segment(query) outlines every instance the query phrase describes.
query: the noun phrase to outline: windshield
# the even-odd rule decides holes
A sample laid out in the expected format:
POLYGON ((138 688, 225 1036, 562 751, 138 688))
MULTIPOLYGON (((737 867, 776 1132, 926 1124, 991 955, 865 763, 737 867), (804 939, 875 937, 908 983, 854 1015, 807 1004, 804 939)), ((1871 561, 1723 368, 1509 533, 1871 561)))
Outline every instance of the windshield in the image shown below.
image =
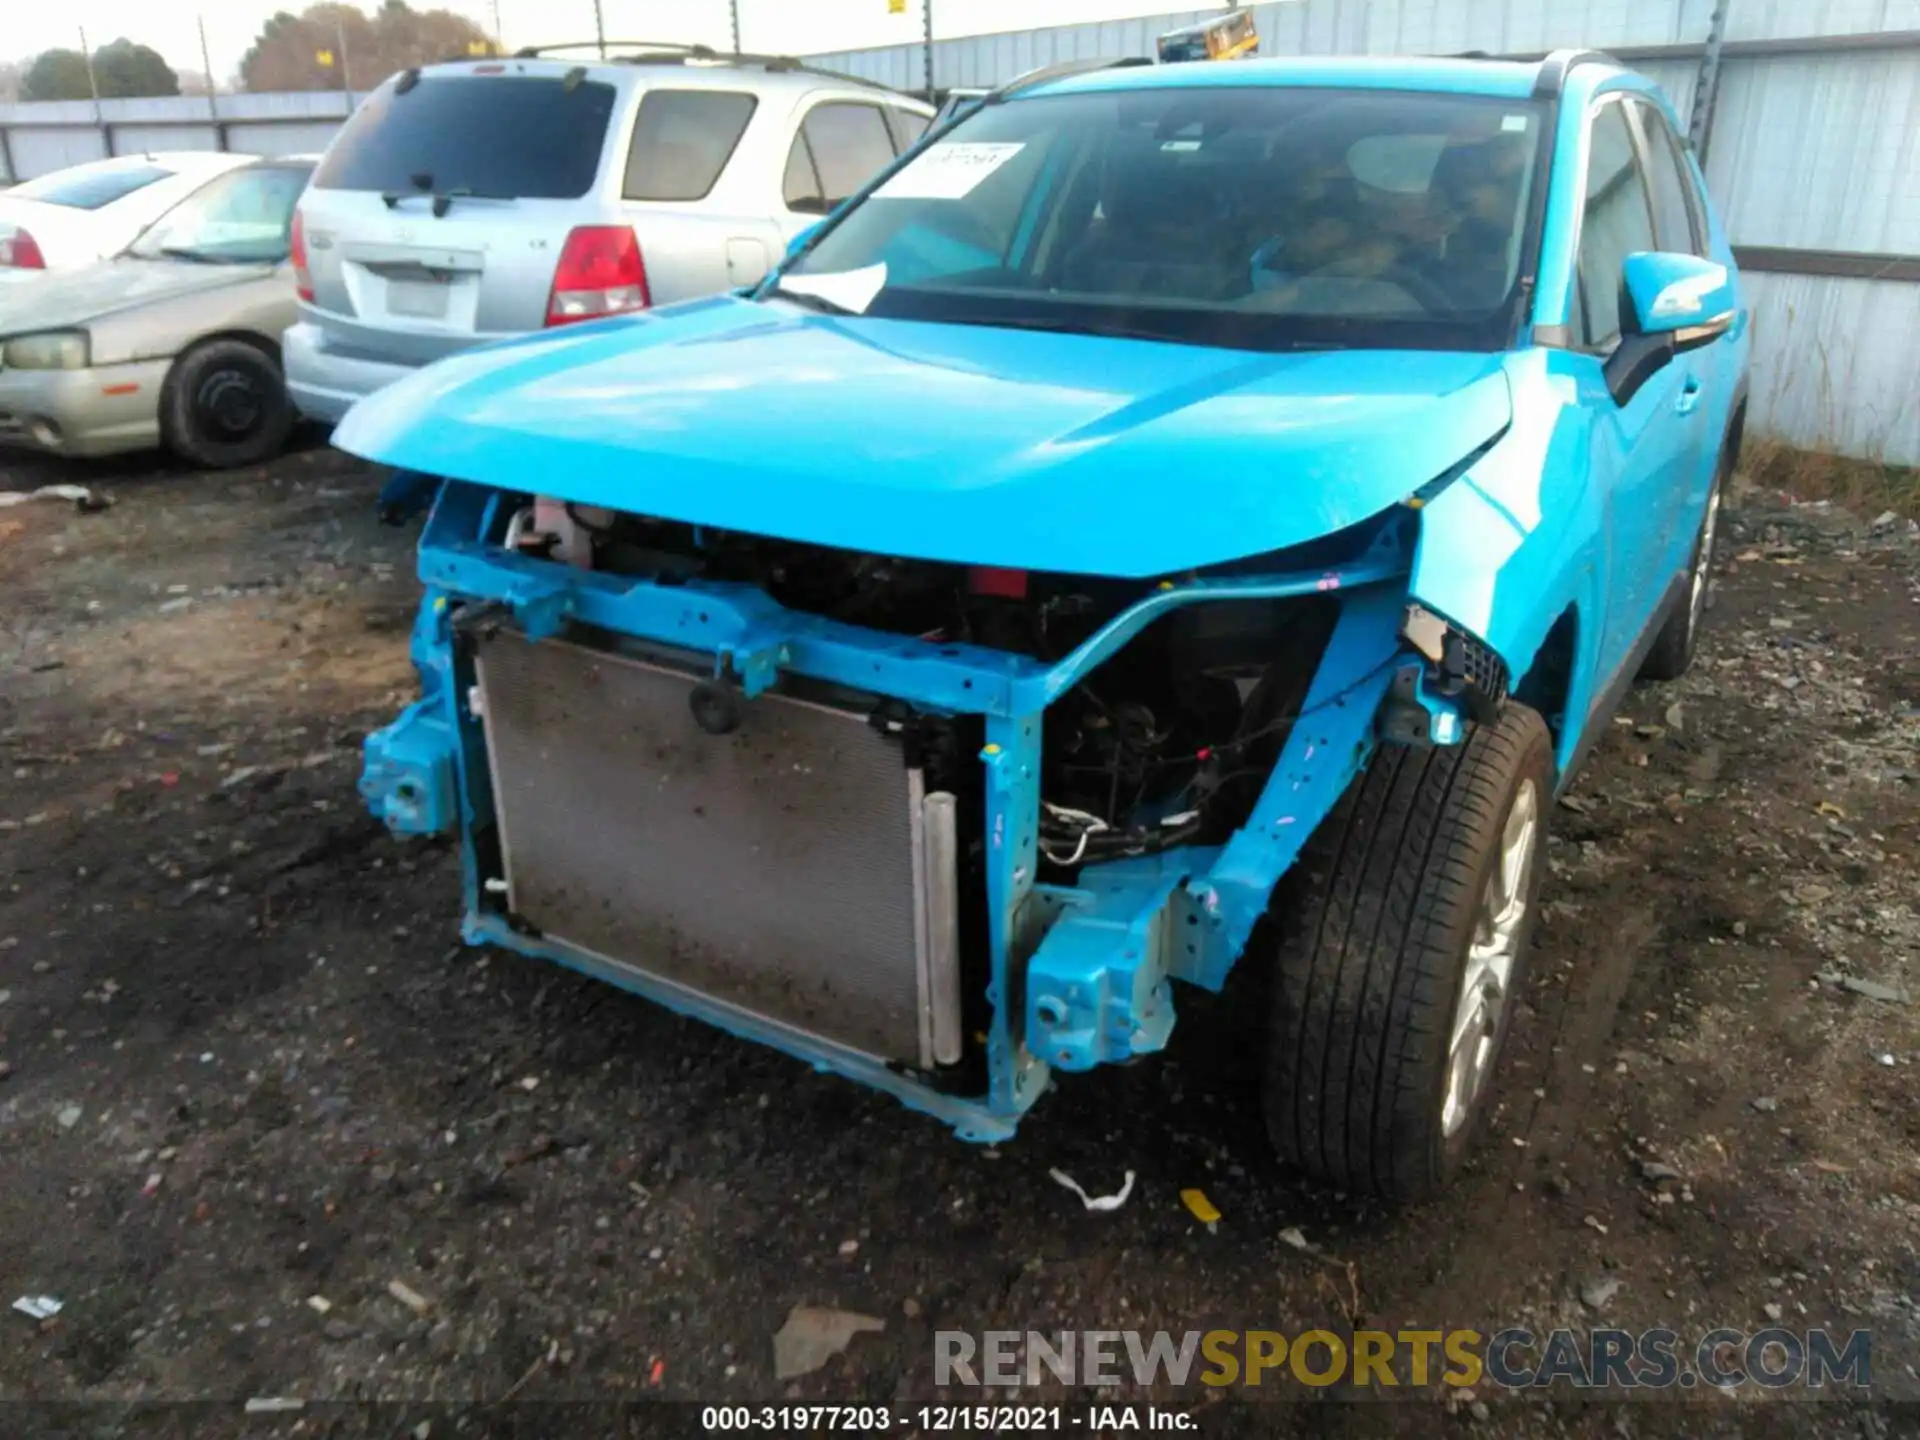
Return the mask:
POLYGON ((213 264, 279 263, 288 257, 292 213, 310 173, 310 166, 290 165, 251 166, 228 172, 206 184, 164 214, 130 247, 129 253, 144 258, 173 258, 213 264))
POLYGON ((1308 344, 1493 349, 1505 344, 1518 284, 1543 113, 1533 102, 1438 94, 1306 88, 1205 86, 1037 97, 984 106, 905 166, 782 273, 777 287, 822 307, 881 316, 1139 336, 1252 349, 1308 344))

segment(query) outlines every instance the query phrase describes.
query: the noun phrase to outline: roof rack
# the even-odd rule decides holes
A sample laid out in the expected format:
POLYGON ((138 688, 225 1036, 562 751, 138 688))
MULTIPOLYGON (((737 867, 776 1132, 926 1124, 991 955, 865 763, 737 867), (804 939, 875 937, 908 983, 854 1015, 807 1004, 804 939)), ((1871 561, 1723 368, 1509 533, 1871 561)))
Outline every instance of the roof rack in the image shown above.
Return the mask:
MULTIPOLYGON (((795 56, 718 50, 703 44, 610 39, 604 42, 605 49, 638 48, 641 54, 605 55, 604 63, 629 65, 706 63, 758 66, 772 73, 794 73, 812 75, 891 93, 903 93, 882 82, 860 76, 809 65, 795 56)), ((540 58, 552 52, 602 49, 602 41, 586 41, 522 47, 511 58, 540 58)))
POLYGON ((711 48, 703 45, 690 45, 683 42, 661 42, 642 40, 593 39, 579 42, 560 42, 522 47, 513 52, 512 58, 539 58, 553 52, 583 50, 595 50, 603 53, 611 47, 645 47, 654 50, 685 53, 704 52, 712 54, 711 48))
POLYGON ((1560 94, 1571 71, 1579 65, 1593 63, 1619 66, 1620 62, 1614 57, 1602 51, 1578 49, 1564 49, 1551 52, 1541 62, 1532 91, 1533 98, 1552 98, 1560 94))

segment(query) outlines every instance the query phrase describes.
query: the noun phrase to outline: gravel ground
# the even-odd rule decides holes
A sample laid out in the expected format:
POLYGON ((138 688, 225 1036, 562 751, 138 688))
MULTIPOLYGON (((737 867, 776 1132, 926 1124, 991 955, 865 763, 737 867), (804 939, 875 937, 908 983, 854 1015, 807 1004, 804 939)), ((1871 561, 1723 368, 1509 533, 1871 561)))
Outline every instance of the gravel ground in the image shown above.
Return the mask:
MULTIPOLYGON (((512 1395, 519 1433, 614 1433, 625 1422, 552 1402, 810 1400, 898 1405, 931 1400, 935 1329, 1618 1326, 1870 1328, 1878 1398, 1920 1397, 1920 1113, 1913 1096, 1920 1051, 1920 545, 1911 526, 1748 492, 1737 499, 1701 663, 1684 683, 1636 690, 1554 822, 1546 909, 1492 1134, 1463 1182, 1436 1203, 1395 1215, 1306 1187, 1267 1158, 1246 1064, 1259 1042, 1261 977, 1245 972, 1221 999, 1187 995, 1171 1052, 1144 1065, 1065 1080, 1008 1146, 975 1149, 882 1098, 550 966, 457 946, 457 857, 439 843, 398 844, 364 816, 354 792, 359 738, 410 698, 411 534, 372 523, 373 475, 319 448, 238 477, 123 465, 73 474, 0 460, 0 490, 77 477, 113 495, 104 514, 42 500, 0 512, 0 1286, 65 1302, 53 1321, 0 1314, 0 1432, 87 1418, 86 1433, 482 1433, 507 1411, 462 1408, 512 1395), (775 1380, 771 1337, 798 1304, 841 1307, 885 1321, 810 1376, 775 1380), (1123 1209, 1092 1216, 1047 1176, 1057 1166, 1099 1194, 1139 1174, 1123 1209), (238 1420, 254 1396, 386 1403, 238 1420), (1224 1215, 1209 1231, 1177 1197, 1199 1186, 1224 1215), (30 1410, 25 1401, 102 1403, 85 1411, 30 1410), (208 1406, 130 1410, 105 1403, 191 1401, 208 1406)), ((1204 1433, 1765 1434, 1897 1435, 1920 1414, 1738 1394, 1613 1409, 1489 1393, 1440 1405, 1258 1405, 1189 1392, 1158 1397, 1198 1416, 1204 1433)))

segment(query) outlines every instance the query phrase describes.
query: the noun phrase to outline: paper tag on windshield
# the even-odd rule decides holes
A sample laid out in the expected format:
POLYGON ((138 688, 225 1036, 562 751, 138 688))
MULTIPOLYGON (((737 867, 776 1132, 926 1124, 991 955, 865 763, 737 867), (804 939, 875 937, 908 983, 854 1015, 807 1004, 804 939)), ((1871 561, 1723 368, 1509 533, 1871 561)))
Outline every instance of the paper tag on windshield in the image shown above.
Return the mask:
POLYGON ((856 270, 818 274, 787 274, 780 278, 776 290, 815 296, 854 314, 864 314, 886 282, 887 265, 882 262, 856 270))
POLYGON ((1024 142, 956 142, 933 145, 874 192, 874 198, 925 199, 961 199, 1024 148, 1024 142))

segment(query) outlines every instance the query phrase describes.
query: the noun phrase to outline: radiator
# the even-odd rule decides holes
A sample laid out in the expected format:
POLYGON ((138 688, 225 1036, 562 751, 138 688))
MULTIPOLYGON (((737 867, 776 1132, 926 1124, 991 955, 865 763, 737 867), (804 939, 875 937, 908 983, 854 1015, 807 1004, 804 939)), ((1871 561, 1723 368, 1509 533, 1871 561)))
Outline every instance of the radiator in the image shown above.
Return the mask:
POLYGON ((533 642, 505 629, 477 643, 478 709, 484 726, 510 907, 540 932, 622 968, 667 981, 876 1057, 925 1067, 958 1059, 960 1046, 953 798, 923 794, 922 776, 862 714, 771 691, 743 704, 738 729, 716 736, 697 727, 688 701, 699 675, 559 639, 533 642))

